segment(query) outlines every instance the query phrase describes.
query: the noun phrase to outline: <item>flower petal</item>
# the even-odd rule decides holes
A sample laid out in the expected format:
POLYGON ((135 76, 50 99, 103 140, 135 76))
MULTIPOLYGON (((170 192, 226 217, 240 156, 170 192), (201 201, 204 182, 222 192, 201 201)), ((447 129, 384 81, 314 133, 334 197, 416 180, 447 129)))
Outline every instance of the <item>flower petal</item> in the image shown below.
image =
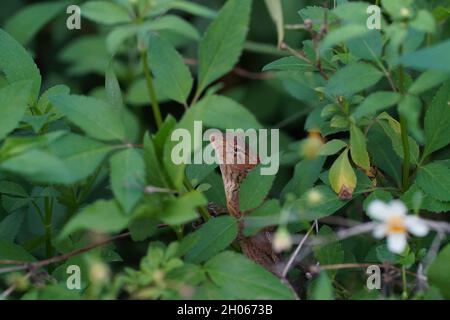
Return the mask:
POLYGON ((407 216, 405 219, 405 223, 408 230, 408 231, 417 236, 421 237, 426 236, 429 230, 428 226, 423 220, 418 217, 414 216, 407 216))
POLYGON ((390 251, 394 253, 400 254, 401 253, 405 250, 407 242, 405 233, 393 233, 387 236, 387 246, 390 251))
POLYGON ((373 219, 384 221, 389 215, 389 208, 387 204, 380 200, 374 200, 368 205, 367 210, 367 215, 369 216, 373 219))
POLYGON ((383 238, 386 234, 386 228, 385 224, 377 224, 373 230, 373 236, 378 239, 379 239, 383 238))
POLYGON ((389 211, 390 215, 392 215, 405 216, 407 213, 407 208, 403 202, 399 200, 392 200, 389 204, 389 211))

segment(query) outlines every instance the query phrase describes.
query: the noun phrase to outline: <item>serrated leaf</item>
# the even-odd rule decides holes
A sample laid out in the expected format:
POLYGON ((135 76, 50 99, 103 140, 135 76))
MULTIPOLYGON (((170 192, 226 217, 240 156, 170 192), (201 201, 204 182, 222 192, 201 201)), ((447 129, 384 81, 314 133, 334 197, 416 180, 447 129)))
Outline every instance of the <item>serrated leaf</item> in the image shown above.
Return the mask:
POLYGON ((450 279, 447 275, 448 270, 450 266, 450 245, 446 245, 439 253, 436 258, 432 263, 429 268, 427 273, 429 282, 438 288, 443 296, 447 299, 450 299, 450 279))
POLYGON ((410 210, 414 210, 414 198, 415 194, 419 192, 423 195, 421 204, 420 208, 427 211, 439 213, 446 212, 450 211, 450 202, 440 201, 430 195, 427 194, 418 187, 417 183, 414 183, 407 192, 404 193, 401 199, 407 206, 410 210))
POLYGON ((408 53, 399 58, 399 62, 407 67, 410 67, 414 69, 421 70, 425 71, 429 69, 442 72, 450 72, 450 55, 447 54, 450 50, 450 40, 446 40, 437 44, 433 46, 429 47, 410 53, 408 53))
POLYGON ((364 100, 357 108, 353 113, 353 116, 358 120, 365 116, 374 115, 378 112, 386 109, 398 103, 401 97, 401 95, 397 93, 388 91, 379 91, 374 93, 373 93, 366 98, 364 100))
POLYGON ((200 263, 207 260, 229 246, 236 237, 238 233, 237 221, 233 218, 229 216, 223 216, 211 219, 206 224, 202 225, 200 229, 194 233, 195 241, 194 245, 187 252, 185 258, 187 262, 200 263))
POLYGON ((231 70, 238 60, 242 51, 248 28, 251 5, 251 0, 229 0, 220 11, 218 15, 208 28, 199 46, 199 73, 197 93, 201 92, 211 83, 231 70))
POLYGON ((0 89, 0 140, 4 139, 7 135, 9 133, 16 128, 23 117, 28 106, 28 98, 32 88, 32 82, 28 81, 19 81, 11 84, 0 89))
POLYGON ((325 89, 328 94, 335 95, 351 95, 368 88, 374 85, 382 78, 383 74, 377 69, 371 65, 363 63, 352 63, 337 71, 330 79, 325 89), (354 80, 358 78, 358 82, 354 80))
POLYGON ((112 156, 110 160, 111 164, 111 187, 116 198, 121 205, 125 213, 129 214, 143 196, 145 184, 145 164, 141 153, 135 149, 129 148, 112 156))
POLYGON ((38 68, 26 50, 14 39, 7 33, 0 28, 0 69, 6 76, 6 78, 10 83, 23 80, 27 80, 32 82, 32 88, 30 96, 28 98, 30 102, 35 102, 39 94, 41 83, 41 76, 38 68))
POLYGON ((32 39, 36 33, 59 13, 67 7, 68 3, 64 1, 57 2, 46 2, 31 4, 26 6, 11 17, 6 21, 4 27, 6 32, 13 36, 17 41, 23 45, 27 44, 32 39))
POLYGON ((121 115, 117 110, 103 101, 90 97, 74 95, 57 95, 49 97, 52 104, 70 119, 74 124, 78 126, 91 136, 101 140, 124 140, 126 135, 121 115))
POLYGON ((182 57, 171 44, 158 36, 152 36, 149 40, 149 47, 148 54, 149 62, 152 68, 153 73, 159 83, 159 90, 163 95, 180 103, 186 105, 186 102, 192 88, 193 80, 188 68, 184 63, 182 57))
POLYGON ((450 123, 450 82, 448 82, 442 86, 436 94, 431 104, 426 111, 424 124, 425 138, 425 147, 423 157, 427 156, 433 152, 440 149, 450 143, 450 126, 447 125, 450 123))
POLYGON ((321 43, 320 48, 320 52, 323 53, 327 50, 334 46, 344 42, 344 43, 354 39, 357 39, 362 37, 371 31, 364 25, 348 24, 331 31, 328 33, 321 43))
POLYGON ((215 284, 221 288, 224 292, 229 293, 238 299, 293 299, 294 295, 278 278, 262 267, 251 261, 242 255, 231 251, 227 251, 219 254, 205 264, 205 268, 207 273, 215 284))
POLYGON ((441 201, 450 201, 450 168, 443 163, 438 161, 436 161, 420 168, 418 171, 416 181, 419 187, 425 191, 429 195, 441 201))

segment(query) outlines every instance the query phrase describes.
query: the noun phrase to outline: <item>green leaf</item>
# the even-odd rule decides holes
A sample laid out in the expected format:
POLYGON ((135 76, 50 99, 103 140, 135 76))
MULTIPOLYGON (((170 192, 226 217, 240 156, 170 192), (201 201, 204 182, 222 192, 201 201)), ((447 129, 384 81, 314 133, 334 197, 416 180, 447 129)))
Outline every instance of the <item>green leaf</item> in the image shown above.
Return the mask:
POLYGON ((374 85, 382 78, 383 74, 373 66, 365 63, 354 63, 346 66, 335 73, 329 81, 325 89, 328 94, 335 95, 351 95, 368 88, 374 85), (358 82, 354 80, 358 78, 358 82))
MULTIPOLYGON (((318 246, 313 248, 314 255, 317 260, 323 265, 330 265, 342 263, 344 260, 344 251, 342 245, 339 241, 335 241, 326 245, 318 246)), ((335 235, 333 231, 330 227, 326 226, 322 226, 319 232, 319 236, 327 238, 331 238, 335 235)), ((329 274, 333 278, 337 271, 330 270, 329 274)))
POLYGON ((9 241, 0 239, 0 260, 15 260, 27 262, 32 262, 37 260, 21 246, 18 245, 9 241))
POLYGON ((105 233, 111 232, 117 232, 125 228, 128 223, 128 218, 121 212, 117 203, 113 200, 97 200, 96 202, 86 207, 74 216, 64 227, 59 235, 59 239, 64 239, 69 235, 75 232, 86 230, 105 233))
POLYGON ((148 58, 154 75, 159 83, 159 90, 163 95, 180 103, 185 105, 193 84, 193 80, 188 67, 184 63, 182 57, 171 44, 158 36, 151 36, 149 40, 149 45, 148 58))
POLYGON ((110 25, 121 23, 131 22, 130 16, 126 9, 118 4, 112 2, 104 1, 88 1, 81 6, 81 12, 83 16, 95 22, 110 25))
POLYGON ((415 29, 421 31, 429 33, 435 33, 436 29, 436 23, 433 16, 429 11, 425 10, 422 9, 417 12, 415 18, 411 21, 410 26, 415 29))
POLYGON ((439 213, 446 212, 450 211, 450 202, 446 202, 438 200, 432 196, 427 194, 420 189, 415 182, 406 193, 404 193, 401 199, 407 206, 411 210, 415 210, 415 198, 417 193, 422 194, 422 201, 420 207, 420 209, 426 210, 432 212, 439 213))
POLYGON ((106 103, 95 98, 75 95, 56 95, 50 97, 51 103, 70 119, 72 122, 83 130, 89 135, 100 140, 125 140, 125 130, 121 116, 121 115, 117 110, 106 103))
POLYGON ((116 198, 121 205, 125 213, 129 214, 131 211, 141 199, 144 193, 145 175, 145 166, 142 154, 137 150, 129 148, 112 156, 110 160, 111 164, 111 183, 112 189, 116 198))
POLYGON ((347 149, 341 153, 341 154, 335 161, 331 167, 329 173, 329 179, 332 189, 342 198, 346 198, 351 197, 357 183, 357 179, 354 171, 350 163, 348 156, 348 149, 347 149))
MULTIPOLYGON (((282 210, 280 206, 279 201, 275 199, 272 199, 267 201, 260 206, 249 214, 244 215, 244 236, 251 236, 256 234, 262 229, 269 226, 274 226, 279 224, 280 220, 280 214, 282 210)), ((294 221, 298 221, 292 218, 290 215, 287 222, 294 221)))
MULTIPOLYGON (((378 118, 381 120, 378 122, 392 142, 393 147, 398 156, 402 159, 404 158, 403 145, 401 135, 401 130, 400 123, 396 120, 386 113, 382 113, 378 118)), ((415 140, 408 136, 409 147, 410 151, 410 162, 413 164, 417 164, 419 155, 419 148, 415 140)))
POLYGON ((30 197, 29 196, 27 192, 21 185, 17 183, 4 180, 0 182, 0 193, 18 197, 26 198, 30 197))
POLYGON ((419 142, 423 142, 424 138, 423 132, 420 126, 420 117, 422 106, 422 102, 418 97, 410 95, 405 95, 401 100, 398 106, 398 111, 400 115, 406 119, 407 126, 409 131, 419 142))
POLYGON ((323 53, 327 50, 336 45, 347 42, 354 39, 358 39, 364 36, 371 31, 364 25, 348 24, 333 30, 329 32, 321 43, 320 48, 320 52, 323 53))
POLYGON ((101 143, 85 137, 72 134, 68 134, 52 143, 45 149, 30 149, 9 158, 0 164, 0 169, 17 174, 37 182, 67 184, 71 184, 86 178, 95 171, 98 166, 112 149, 113 147, 101 143), (70 144, 70 148, 66 147, 70 144))
POLYGON ((23 80, 27 80, 32 82, 32 87, 31 94, 28 101, 34 103, 37 99, 39 94, 41 83, 41 76, 38 68, 26 50, 14 39, 7 33, 0 29, 0 69, 6 76, 6 78, 10 83, 23 80))
POLYGON ((23 117, 28 106, 28 97, 32 87, 32 83, 29 81, 19 81, 11 84, 0 89, 0 140, 4 139, 8 134, 16 128, 23 117))
MULTIPOLYGON (((86 178, 94 172, 106 157, 114 148, 114 146, 107 145, 84 136, 82 136, 70 133, 57 140, 49 145, 49 152, 61 160, 70 173, 67 179, 61 179, 60 183, 71 184, 86 178)), ((51 166, 47 169, 51 172, 51 166)))
POLYGON ((429 70, 427 69, 443 72, 450 72, 450 56, 448 53, 450 50, 450 40, 446 40, 431 47, 425 48, 412 53, 408 53, 399 58, 399 62, 407 67, 410 67, 419 70, 429 70))
POLYGON ((248 210, 253 209, 259 206, 264 200, 267 196, 270 190, 275 179, 276 175, 261 175, 260 169, 262 165, 258 165, 251 171, 241 184, 239 192, 239 200, 240 210, 244 212, 248 210))
POLYGON ((227 251, 219 254, 205 264, 206 271, 214 283, 221 288, 224 292, 232 294, 237 299, 294 299, 294 294, 278 278, 262 267, 249 260, 242 255, 231 251, 227 251))
POLYGON ((439 71, 432 70, 428 70, 421 74, 408 89, 408 93, 414 95, 418 95, 432 88, 450 78, 450 73, 447 73, 439 71))
POLYGON ((168 2, 162 2, 160 7, 153 8, 155 9, 150 12, 151 14, 154 10, 158 12, 158 9, 162 11, 173 9, 184 11, 193 15, 212 19, 218 14, 209 8, 199 4, 192 2, 180 0, 172 0, 168 2))
POLYGON ((334 300, 334 291, 331 280, 328 276, 326 272, 321 272, 318 278, 314 279, 307 290, 311 293, 307 295, 309 300, 334 300))
POLYGON ((363 103, 359 105, 355 111, 354 110, 353 115, 357 121, 358 120, 365 116, 374 115, 378 112, 385 110, 390 107, 398 103, 401 97, 401 95, 397 93, 389 91, 379 91, 369 95, 368 97, 364 99, 363 103))
POLYGON ((424 190, 428 194, 433 197, 441 201, 450 201, 450 168, 440 161, 436 161, 420 168, 417 174, 416 181, 420 188, 424 190))
POLYGON ((315 202, 311 202, 309 198, 309 194, 305 193, 301 198, 287 205, 287 209, 297 214, 300 220, 312 221, 318 219, 331 215, 345 205, 348 201, 340 199, 329 187, 324 185, 320 185, 311 189, 311 192, 314 192, 320 195, 322 201, 315 202))
POLYGON ((352 159, 355 164, 362 168, 366 170, 370 170, 370 163, 369 156, 367 150, 366 137, 362 131, 355 124, 351 124, 350 129, 350 150, 352 159))
POLYGON ((355 55, 360 58, 368 60, 375 61, 381 57, 383 45, 382 40, 381 33, 377 30, 372 30, 368 33, 367 33, 360 37, 348 41, 348 47, 351 53, 355 55))
POLYGON ((303 71, 312 69, 311 64, 307 63, 295 56, 291 56, 287 57, 284 57, 274 61, 264 66, 262 72, 275 70, 280 71, 292 71, 299 70, 299 71, 303 70, 303 71))
MULTIPOLYGON (((325 159, 324 157, 317 157, 314 159, 305 159, 296 164, 294 169, 294 173, 292 178, 284 188, 281 194, 280 198, 284 200, 287 194, 292 193, 299 197, 311 188, 317 180, 322 169, 325 159)), ((337 139, 332 141, 338 141, 337 139)))
POLYGON ((237 221, 233 218, 229 216, 221 216, 210 220, 202 226, 199 230, 194 233, 195 243, 186 254, 185 258, 187 262, 198 263, 208 260, 210 258, 226 248, 231 244, 238 234, 238 230, 237 221))
POLYGON ((331 155, 333 155, 337 153, 345 147, 347 147, 347 143, 341 140, 337 139, 332 139, 334 140, 329 141, 320 148, 318 155, 326 156, 331 155))
POLYGON ((58 2, 45 2, 28 5, 16 13, 6 21, 4 27, 6 32, 13 36, 17 41, 23 45, 27 44, 39 30, 55 17, 60 12, 67 7, 68 3, 64 1, 60 1, 58 2))
POLYGON ((63 161, 55 156, 40 150, 31 150, 8 159, 0 164, 0 170, 1 170, 16 174, 36 182, 49 183, 70 183, 72 174, 63 161))
POLYGON ((432 263, 429 268, 427 273, 428 279, 430 284, 438 288, 443 296, 447 299, 450 299, 450 277, 448 277, 448 270, 450 266, 450 245, 446 245, 439 253, 435 260, 432 263))
POLYGON ((208 28, 199 46, 199 73, 197 95, 201 92, 211 83, 230 71, 237 62, 243 48, 248 28, 251 6, 251 0, 229 0, 220 11, 218 15, 208 28))
POLYGON ((411 6, 413 1, 411 0, 382 0, 381 2, 384 9, 394 18, 402 19, 406 18, 402 15, 402 9, 408 9, 411 13, 411 6))
POLYGON ((193 220, 198 217, 198 213, 194 209, 207 203, 205 198, 200 192, 196 191, 192 191, 187 193, 186 193, 179 197, 171 199, 164 203, 162 212, 157 216, 165 223, 171 225, 180 225, 193 220))
POLYGON ((5 217, 0 223, 0 239, 7 240, 12 242, 14 241, 23 222, 24 221, 25 213, 22 209, 12 213, 5 217))
POLYGON ((450 82, 448 82, 442 86, 436 94, 431 104, 426 111, 424 124, 425 136, 425 147, 423 157, 427 156, 433 152, 445 146, 450 143, 450 126, 447 125, 450 123, 450 82))
POLYGON ((123 99, 122 94, 118 80, 114 72, 114 65, 112 60, 108 66, 105 73, 105 89, 107 97, 107 101, 110 105, 120 109, 123 108, 123 99))
POLYGON ((394 150, 392 146, 386 144, 386 139, 390 139, 384 132, 380 125, 376 124, 369 132, 368 137, 368 149, 375 167, 376 166, 391 177, 392 177, 399 187, 401 183, 401 160, 394 150))
POLYGON ((278 46, 279 48, 284 39, 284 25, 283 10, 281 2, 281 0, 265 0, 266 5, 270 15, 276 26, 278 38, 278 46))

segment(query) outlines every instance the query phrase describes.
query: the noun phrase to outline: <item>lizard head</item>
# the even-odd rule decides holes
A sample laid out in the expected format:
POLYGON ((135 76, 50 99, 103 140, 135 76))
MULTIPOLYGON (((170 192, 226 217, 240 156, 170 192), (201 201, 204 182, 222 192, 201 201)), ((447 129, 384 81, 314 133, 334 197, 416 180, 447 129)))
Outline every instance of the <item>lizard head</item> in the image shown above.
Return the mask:
POLYGON ((236 169, 240 168, 248 170, 256 166, 260 162, 257 155, 245 141, 245 137, 239 134, 226 134, 218 132, 214 132, 209 137, 211 143, 221 164, 230 165, 236 167, 236 169))

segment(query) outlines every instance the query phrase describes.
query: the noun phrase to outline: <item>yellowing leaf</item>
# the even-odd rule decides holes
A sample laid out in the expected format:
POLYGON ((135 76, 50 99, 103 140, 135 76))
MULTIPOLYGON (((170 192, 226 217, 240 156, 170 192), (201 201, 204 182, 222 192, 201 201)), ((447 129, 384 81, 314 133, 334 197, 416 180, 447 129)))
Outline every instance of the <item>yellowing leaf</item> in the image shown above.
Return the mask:
POLYGON ((351 199, 354 190, 356 186, 357 180, 355 173, 350 163, 348 156, 348 149, 346 149, 335 161, 332 166, 329 173, 329 180, 333 190, 338 194, 341 199, 351 199))

